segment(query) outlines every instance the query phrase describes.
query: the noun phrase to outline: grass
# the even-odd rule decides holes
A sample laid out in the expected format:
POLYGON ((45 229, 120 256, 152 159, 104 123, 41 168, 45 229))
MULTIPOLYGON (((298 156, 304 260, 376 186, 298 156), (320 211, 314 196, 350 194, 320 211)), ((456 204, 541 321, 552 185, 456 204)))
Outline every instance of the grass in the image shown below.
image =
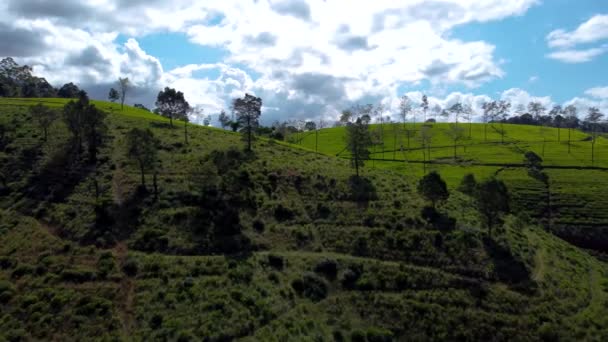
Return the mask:
MULTIPOLYGON (((99 103, 99 108, 115 108, 107 113, 108 134, 95 165, 78 165, 63 157, 69 136, 61 120, 52 125, 49 142, 43 142, 40 132, 31 122, 27 108, 39 100, 0 99, 0 120, 12 128, 0 152, 0 167, 7 181, 0 204, 0 340, 130 339, 135 340, 356 340, 363 337, 369 340, 533 340, 557 338, 565 340, 599 340, 608 335, 608 264, 530 223, 526 216, 536 211, 543 220, 545 185, 530 178, 522 168, 453 163, 427 165, 439 171, 452 190, 451 198, 439 208, 444 221, 431 223, 420 216, 427 203, 415 192, 423 164, 384 160, 370 161, 364 171, 365 183, 352 183, 349 160, 337 157, 339 134, 332 134, 335 143, 316 154, 306 137, 302 149, 265 139, 256 141, 254 156, 240 152, 240 135, 191 124, 189 144, 185 145, 181 123, 169 129, 166 119, 135 108, 99 103), (468 199, 452 189, 468 171, 483 179, 495 174, 507 182, 514 195, 514 216, 508 216, 493 240, 488 240, 468 199), (161 140, 159 155, 158 198, 138 191, 139 175, 137 166, 125 156, 125 133, 133 127, 148 128, 161 140), (205 190, 215 186, 221 197, 205 190), (101 195, 95 198, 95 183, 101 195)), ((604 177, 602 170, 548 169, 556 214, 550 221, 556 232, 568 232, 572 224, 600 228, 605 217, 599 212, 606 202, 600 192, 587 190, 604 177)), ((493 155, 470 147, 471 156, 493 155)), ((65 101, 50 99, 58 108, 65 101)), ((495 143, 492 148, 508 148, 495 143)))

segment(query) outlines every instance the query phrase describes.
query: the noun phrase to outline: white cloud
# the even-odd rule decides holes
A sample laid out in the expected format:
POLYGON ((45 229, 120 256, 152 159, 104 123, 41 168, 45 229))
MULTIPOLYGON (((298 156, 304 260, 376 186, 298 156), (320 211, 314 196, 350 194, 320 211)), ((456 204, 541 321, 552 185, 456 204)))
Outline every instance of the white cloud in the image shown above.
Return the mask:
POLYGON ((588 62, 608 51, 608 45, 604 44, 599 46, 583 48, 576 48, 577 45, 594 43, 608 39, 608 15, 601 15, 597 14, 582 24, 576 29, 569 32, 563 29, 554 30, 547 35, 546 39, 549 47, 557 49, 546 55, 549 58, 557 60, 566 63, 583 63, 588 62))
POLYGON ((596 88, 592 88, 585 91, 585 94, 599 99, 608 99, 608 87, 594 87, 596 88))
POLYGON ((608 15, 595 15, 587 21, 581 24, 577 29, 569 32, 563 29, 553 30, 547 37, 548 45, 553 48, 566 48, 581 44, 590 43, 606 39, 608 39, 608 15))
POLYGON ((530 83, 534 83, 538 81, 539 79, 539 77, 535 75, 533 76, 531 76, 528 81, 530 83))
POLYGON ((547 54, 547 57, 553 59, 563 62, 572 64, 588 62, 592 60, 596 57, 602 55, 608 51, 608 46, 605 45, 597 48, 593 48, 582 50, 563 50, 557 51, 547 54))

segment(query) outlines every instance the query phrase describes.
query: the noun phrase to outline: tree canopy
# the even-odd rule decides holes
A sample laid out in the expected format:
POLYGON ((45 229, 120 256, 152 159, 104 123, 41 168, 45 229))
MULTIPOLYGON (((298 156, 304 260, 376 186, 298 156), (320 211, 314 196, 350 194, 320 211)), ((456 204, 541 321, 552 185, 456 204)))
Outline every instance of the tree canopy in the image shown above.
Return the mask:
POLYGON ((177 91, 173 88, 166 87, 164 90, 159 92, 157 99, 155 104, 160 114, 170 119, 171 126, 173 126, 173 119, 183 119, 187 117, 187 113, 190 108, 189 104, 186 100, 183 93, 181 91, 177 91))

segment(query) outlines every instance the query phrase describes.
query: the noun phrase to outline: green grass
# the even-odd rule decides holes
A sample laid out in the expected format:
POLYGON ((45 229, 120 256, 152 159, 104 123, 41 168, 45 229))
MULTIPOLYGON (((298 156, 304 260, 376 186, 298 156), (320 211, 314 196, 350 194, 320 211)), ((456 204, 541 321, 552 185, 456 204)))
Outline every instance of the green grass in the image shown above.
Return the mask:
MULTIPOLYGON (((0 339, 51 340, 267 340, 352 340, 361 337, 400 340, 537 340, 558 337, 562 340, 601 340, 608 335, 608 264, 530 223, 525 214, 543 213, 545 185, 530 178, 522 168, 475 165, 463 163, 429 164, 427 170, 438 170, 452 188, 451 197, 439 210, 455 221, 439 223, 428 222, 420 216, 427 203, 414 191, 424 165, 404 161, 369 161, 363 173, 371 185, 366 200, 355 201, 349 160, 334 156, 340 149, 339 129, 323 130, 336 141, 315 154, 307 136, 302 148, 265 139, 256 141, 254 156, 224 153, 216 165, 206 158, 242 144, 238 134, 195 125, 189 126, 190 144, 185 144, 181 122, 171 129, 164 118, 127 106, 123 112, 114 105, 99 102, 100 109, 108 108, 108 133, 96 164, 82 166, 61 162, 69 136, 61 120, 52 125, 49 142, 43 142, 38 128, 32 125, 27 108, 39 100, 0 99, 0 120, 11 127, 6 145, 0 151, 0 167, 8 182, 0 200, 0 339), (514 212, 489 242, 469 199, 453 190, 463 175, 471 171, 480 179, 496 175, 507 182, 514 195, 514 212), (159 154, 158 198, 137 192, 139 177, 137 166, 125 156, 125 132, 134 127, 151 129, 161 142, 159 154), (219 202, 237 210, 220 207, 202 187, 216 181, 223 197, 219 202), (239 219, 239 231, 225 235, 234 215, 239 219), (101 191, 95 198, 94 183, 101 191)), ((568 232, 572 224, 599 228, 606 218, 601 210, 607 202, 602 193, 605 170, 549 169, 555 212, 551 223, 556 233, 568 232)), ((466 149, 482 164, 494 154, 471 146, 466 149)), ((514 160, 517 153, 497 144, 485 144, 514 160)), ((432 152, 449 156, 450 146, 432 152)), ((43 99, 59 108, 64 100, 43 99)), ((532 132, 513 132, 525 137, 532 132)))

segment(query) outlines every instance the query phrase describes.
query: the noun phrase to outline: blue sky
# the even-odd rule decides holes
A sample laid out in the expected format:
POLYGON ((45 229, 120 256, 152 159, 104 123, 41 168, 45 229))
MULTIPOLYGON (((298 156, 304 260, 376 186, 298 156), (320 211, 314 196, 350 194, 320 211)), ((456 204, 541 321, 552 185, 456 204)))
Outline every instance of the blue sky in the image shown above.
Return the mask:
POLYGON ((601 0, 432 0, 380 0, 359 2, 312 0, 176 0, 171 2, 107 0, 104 5, 92 0, 63 0, 53 6, 41 6, 39 0, 8 0, 0 5, 0 55, 12 55, 20 62, 32 65, 37 72, 56 85, 73 81, 98 98, 104 98, 118 77, 129 77, 135 87, 128 101, 152 106, 159 90, 167 86, 183 91, 190 102, 212 115, 229 107, 232 98, 253 92, 264 100, 265 121, 334 117, 343 109, 355 103, 371 102, 384 104, 388 115, 395 115, 400 96, 406 94, 416 103, 426 93, 433 104, 445 107, 459 101, 471 104, 475 109, 490 98, 510 100, 515 105, 537 100, 549 107, 555 104, 575 104, 584 112, 590 105, 608 111, 608 2, 601 0))

